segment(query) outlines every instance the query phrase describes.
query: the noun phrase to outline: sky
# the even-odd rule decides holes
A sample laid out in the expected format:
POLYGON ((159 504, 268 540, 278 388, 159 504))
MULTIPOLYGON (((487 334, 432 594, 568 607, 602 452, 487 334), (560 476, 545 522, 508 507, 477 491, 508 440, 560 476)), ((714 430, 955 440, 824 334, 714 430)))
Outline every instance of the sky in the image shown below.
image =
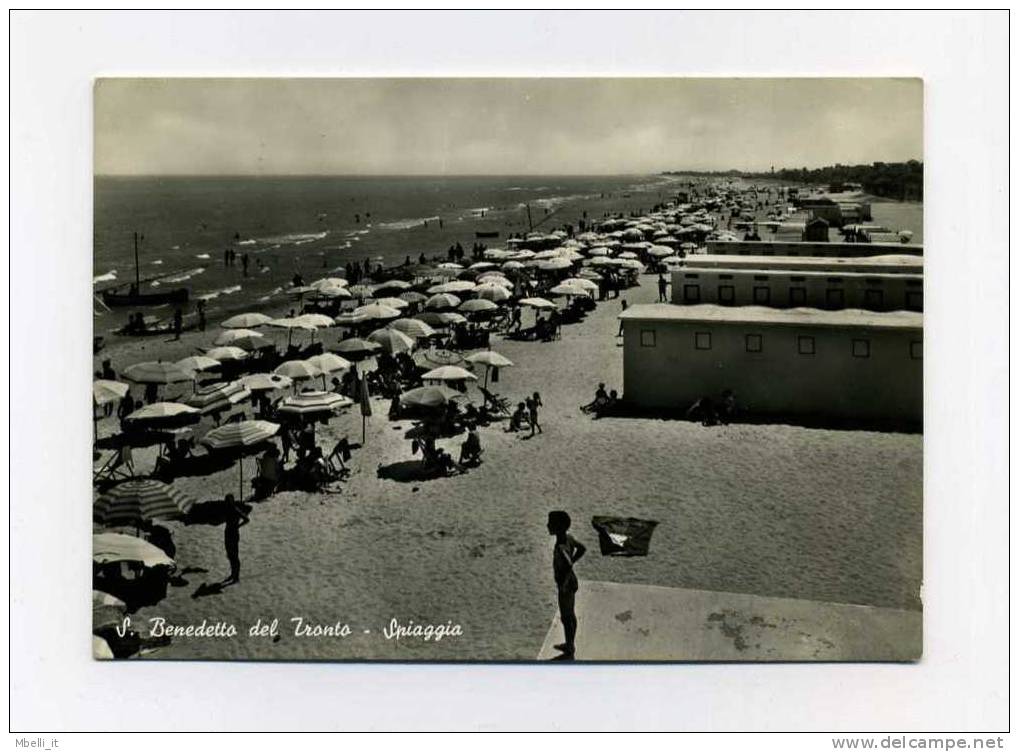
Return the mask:
POLYGON ((95 173, 103 175, 411 175, 644 174, 670 170, 743 170, 922 160, 923 89, 921 79, 693 79, 689 78, 533 79, 110 79, 99 79, 95 86, 95 173))

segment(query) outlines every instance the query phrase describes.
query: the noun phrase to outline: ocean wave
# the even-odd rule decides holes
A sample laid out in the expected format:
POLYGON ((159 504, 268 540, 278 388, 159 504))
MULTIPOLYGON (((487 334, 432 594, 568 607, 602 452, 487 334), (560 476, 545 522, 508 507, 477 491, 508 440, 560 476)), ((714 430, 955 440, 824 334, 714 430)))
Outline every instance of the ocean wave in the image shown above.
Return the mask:
POLYGON ((162 282, 173 283, 182 282, 187 280, 204 272, 206 268, 197 268, 193 269, 187 270, 177 275, 163 278, 162 282))
POLYGON ((197 254, 195 257, 199 259, 211 259, 210 254, 206 253, 202 253, 204 254, 197 254))
POLYGON ((158 259, 151 262, 153 265, 161 265, 163 264, 163 260, 159 259, 158 259))
POLYGON ((97 283, 117 280, 117 269, 113 269, 105 274, 93 277, 93 283, 97 283))
POLYGON ((378 224, 378 228, 386 230, 404 230, 422 226, 426 222, 437 222, 440 218, 437 216, 424 217, 405 219, 388 222, 382 222, 378 224))
POLYGON ((208 293, 197 296, 197 299, 202 300, 212 300, 223 295, 229 295, 238 292, 242 289, 242 285, 237 285, 228 287, 208 293))

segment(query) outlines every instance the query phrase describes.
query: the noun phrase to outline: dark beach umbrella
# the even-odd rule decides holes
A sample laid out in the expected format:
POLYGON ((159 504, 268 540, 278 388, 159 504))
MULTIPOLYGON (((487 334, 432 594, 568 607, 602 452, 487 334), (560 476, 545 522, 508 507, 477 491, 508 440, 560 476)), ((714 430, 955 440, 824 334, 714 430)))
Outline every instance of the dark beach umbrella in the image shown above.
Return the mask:
POLYGON ((348 359, 355 360, 372 355, 379 351, 382 347, 378 343, 368 340, 357 338, 348 338, 350 339, 341 340, 333 349, 348 359))
POLYGON ((241 381, 221 383, 198 389, 194 393, 184 400, 185 404, 197 409, 204 415, 224 410, 234 405, 238 404, 251 397, 251 392, 241 381))
POLYGON ((166 384, 193 381, 195 377, 194 371, 186 369, 173 362, 153 361, 134 364, 124 369, 122 375, 131 382, 146 384, 166 384))
POLYGON ((172 486, 156 480, 148 479, 128 481, 115 486, 106 494, 97 500, 94 505, 94 520, 105 525, 115 525, 138 524, 144 520, 161 519, 177 519, 184 515, 194 505, 194 500, 172 486))

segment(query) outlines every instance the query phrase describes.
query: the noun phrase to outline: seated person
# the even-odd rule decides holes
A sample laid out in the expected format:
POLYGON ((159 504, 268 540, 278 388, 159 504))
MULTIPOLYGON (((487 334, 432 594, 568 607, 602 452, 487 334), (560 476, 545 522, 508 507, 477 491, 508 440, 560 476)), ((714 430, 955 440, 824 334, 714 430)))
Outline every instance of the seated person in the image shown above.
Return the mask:
POLYGON ((726 388, 721 395, 721 403, 718 409, 718 420, 723 425, 727 425, 735 418, 737 411, 737 407, 735 397, 733 391, 726 388))
POLYGON ((509 425, 506 431, 511 432, 518 431, 530 426, 526 404, 521 401, 511 416, 509 425))
POLYGON ((708 396, 702 396, 685 412, 688 419, 700 421, 703 426, 712 426, 718 424, 718 418, 715 406, 713 400, 708 396))
POLYGON ((605 406, 609 398, 604 383, 599 383, 593 401, 579 408, 584 412, 590 412, 605 406))
POLYGON ((480 463, 480 458, 482 451, 480 438, 475 425, 469 425, 467 437, 461 446, 459 464, 463 465, 467 463, 476 464, 480 463))
POLYGON ((282 474, 282 464, 279 458, 279 450, 274 446, 268 449, 258 460, 258 474, 252 481, 252 486, 257 497, 263 498, 272 494, 277 488, 280 482, 282 474))
POLYGON ((610 413, 618 406, 619 401, 618 392, 615 390, 611 390, 608 396, 603 402, 599 402, 592 410, 597 418, 610 413))

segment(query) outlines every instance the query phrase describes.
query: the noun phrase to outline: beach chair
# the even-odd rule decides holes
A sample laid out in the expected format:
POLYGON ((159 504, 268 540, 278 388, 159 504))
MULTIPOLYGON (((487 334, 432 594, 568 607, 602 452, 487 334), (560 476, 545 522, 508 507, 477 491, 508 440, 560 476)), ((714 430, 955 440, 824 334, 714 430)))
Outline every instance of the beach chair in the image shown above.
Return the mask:
POLYGON ((479 388, 485 400, 485 404, 494 414, 509 416, 511 413, 509 400, 494 393, 483 387, 479 388))
POLYGON ((111 481, 130 479, 135 477, 131 446, 123 446, 116 450, 96 467, 94 466, 93 483, 113 482, 111 481))

